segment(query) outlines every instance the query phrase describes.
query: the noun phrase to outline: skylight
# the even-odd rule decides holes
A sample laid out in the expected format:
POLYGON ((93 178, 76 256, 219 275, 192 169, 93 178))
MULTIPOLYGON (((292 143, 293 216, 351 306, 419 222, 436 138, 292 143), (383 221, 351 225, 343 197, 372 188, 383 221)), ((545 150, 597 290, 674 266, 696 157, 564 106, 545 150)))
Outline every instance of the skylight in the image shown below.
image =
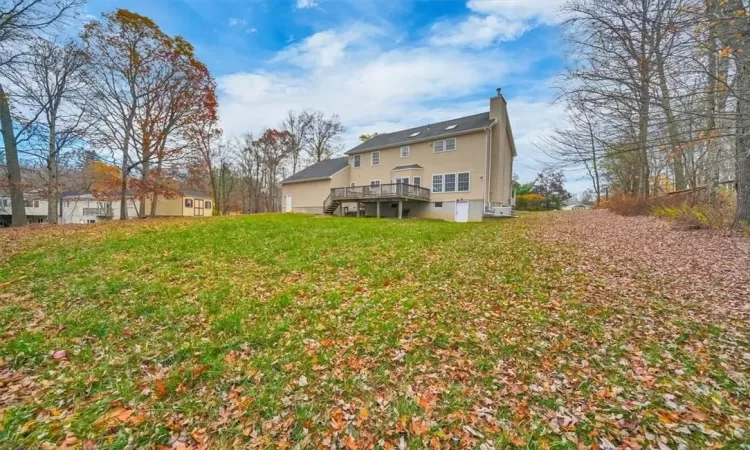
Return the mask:
POLYGON ((422 133, 420 132, 414 132, 416 133, 411 133, 413 134, 409 135, 410 138, 418 136, 418 135, 422 133))
POLYGON ((457 126, 457 124, 452 124, 454 125, 450 125, 444 129, 447 130, 445 131, 455 129, 457 126))

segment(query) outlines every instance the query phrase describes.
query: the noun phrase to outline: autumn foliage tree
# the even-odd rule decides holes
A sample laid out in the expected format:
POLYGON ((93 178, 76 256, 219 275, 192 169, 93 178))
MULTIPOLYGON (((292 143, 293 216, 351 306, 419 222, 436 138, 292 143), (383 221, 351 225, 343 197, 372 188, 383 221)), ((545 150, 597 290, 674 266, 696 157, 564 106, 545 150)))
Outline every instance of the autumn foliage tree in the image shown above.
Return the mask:
MULTIPOLYGON (((152 197, 156 200, 158 191, 164 187, 160 176, 165 164, 183 158, 191 147, 190 142, 196 128, 201 128, 206 120, 215 122, 215 84, 205 66, 196 59, 193 47, 181 37, 169 37, 149 18, 121 9, 103 16, 103 20, 87 23, 83 37, 92 60, 97 62, 89 71, 94 103, 91 111, 98 126, 98 143, 110 149, 120 161, 121 173, 121 217, 127 217, 125 202, 128 180, 134 171, 141 173, 137 195, 141 200, 140 214, 145 215, 145 197, 152 197), (209 112, 203 111, 210 103, 209 112)), ((151 214, 155 214, 156 202, 153 201, 151 214)))
POLYGON ((184 130, 185 138, 191 154, 191 170, 199 173, 209 180, 212 194, 217 211, 221 211, 221 200, 217 183, 217 173, 215 169, 215 163, 225 149, 222 139, 223 132, 218 123, 218 105, 215 81, 208 75, 205 82, 195 94, 198 101, 195 108, 192 112, 193 118, 187 122, 184 130))

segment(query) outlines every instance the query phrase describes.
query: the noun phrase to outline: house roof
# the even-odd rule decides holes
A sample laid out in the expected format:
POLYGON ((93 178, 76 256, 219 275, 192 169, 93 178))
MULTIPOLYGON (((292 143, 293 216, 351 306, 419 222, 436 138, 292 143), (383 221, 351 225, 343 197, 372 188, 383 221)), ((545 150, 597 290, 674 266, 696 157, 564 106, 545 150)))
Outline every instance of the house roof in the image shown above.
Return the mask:
POLYGON ((407 144, 414 142, 419 142, 431 140, 438 137, 455 135, 486 128, 492 124, 494 120, 489 117, 489 112, 482 113, 418 127, 386 134, 378 135, 366 141, 344 154, 351 155, 361 153, 381 148, 385 148, 407 144))
POLYGON ((330 177, 348 166, 348 157, 342 157, 322 161, 314 164, 287 178, 282 181, 282 184, 288 183, 326 179, 332 178, 330 177))
POLYGON ((423 167, 421 165, 417 164, 411 164, 407 165, 400 165, 393 168, 392 170, 397 170, 416 169, 423 169, 423 167))
POLYGON ((208 194, 198 190, 186 188, 183 188, 179 191, 185 196, 194 197, 205 198, 209 198, 208 194))

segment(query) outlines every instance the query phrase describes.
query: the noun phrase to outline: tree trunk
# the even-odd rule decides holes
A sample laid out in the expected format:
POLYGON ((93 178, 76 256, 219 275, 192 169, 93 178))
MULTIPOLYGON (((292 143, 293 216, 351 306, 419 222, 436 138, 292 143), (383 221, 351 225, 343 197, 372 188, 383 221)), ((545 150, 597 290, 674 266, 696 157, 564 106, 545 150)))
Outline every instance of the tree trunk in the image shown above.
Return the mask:
POLYGON ((216 176, 214 172, 211 167, 210 180, 211 186, 213 193, 213 198, 215 207, 217 211, 217 214, 221 214, 220 194, 217 189, 216 176))
POLYGON ((11 200, 12 216, 11 225, 15 227, 28 225, 28 220, 26 216, 20 165, 16 145, 9 105, 7 96, 3 89, 2 85, 0 85, 0 126, 2 129, 3 138, 5 149, 7 173, 11 200))
POLYGON ((48 174, 48 180, 47 195, 48 205, 47 222, 51 224, 58 224, 58 209, 57 205, 58 197, 58 160, 57 155, 56 128, 56 117, 52 113, 49 123, 49 141, 48 162, 47 166, 48 174))
POLYGON ((679 142, 677 126, 675 122, 674 114, 671 107, 671 102, 670 93, 664 68, 664 63, 661 57, 659 57, 658 72, 661 95, 661 105, 665 112, 667 123, 667 130, 670 143, 676 190, 684 190, 687 186, 683 164, 683 154, 679 142))
MULTIPOLYGON (((136 108, 135 100, 130 104, 130 111, 127 120, 122 151, 123 155, 121 179, 120 200, 120 220, 127 220, 128 216, 126 200, 127 200, 127 182, 130 171, 129 160, 129 153, 130 139, 133 127, 133 123, 135 118, 136 108)), ((131 86, 131 94, 134 99, 136 98, 135 94, 131 86)))
MULTIPOLYGON (((150 162, 148 158, 144 155, 144 159, 142 163, 142 180, 146 186, 148 182, 150 175, 150 162)), ((141 193, 139 200, 139 218, 145 218, 146 202, 146 193, 141 193)))
POLYGON ((599 205, 601 201, 601 191, 600 178, 598 168, 598 163, 596 153, 596 145, 593 128, 589 119, 586 115, 586 121, 589 133, 590 142, 592 155, 593 181, 594 186, 597 200, 596 199, 596 204, 599 205))
POLYGON ((750 92, 750 77, 746 71, 750 62, 744 54, 738 57, 737 78, 736 84, 739 93, 737 107, 737 134, 735 150, 736 183, 737 199, 737 218, 739 222, 750 223, 750 134, 750 102, 746 97, 750 92))
POLYGON ((638 140, 640 160, 639 175, 638 198, 646 198, 649 196, 650 176, 648 154, 648 128, 649 124, 650 90, 649 86, 650 72, 650 61, 646 59, 647 50, 646 38, 648 34, 647 26, 648 20, 648 11, 644 2, 643 14, 641 26, 640 60, 639 113, 639 119, 638 140))
MULTIPOLYGON (((709 51, 708 70, 708 93, 707 106, 708 114, 706 127, 708 133, 707 140, 706 183, 709 203, 713 204, 716 202, 719 178, 719 150, 716 135, 716 98, 718 93, 717 64, 717 40, 715 27, 711 26, 709 30, 707 46, 709 51)), ((706 11, 710 17, 713 17, 715 7, 712 0, 706 0, 706 11)))
MULTIPOLYGON (((158 194, 154 193, 152 197, 152 200, 149 215, 153 218, 157 217, 156 216, 157 208, 158 194)), ((162 162, 161 158, 157 164, 158 173, 161 174, 162 162)))

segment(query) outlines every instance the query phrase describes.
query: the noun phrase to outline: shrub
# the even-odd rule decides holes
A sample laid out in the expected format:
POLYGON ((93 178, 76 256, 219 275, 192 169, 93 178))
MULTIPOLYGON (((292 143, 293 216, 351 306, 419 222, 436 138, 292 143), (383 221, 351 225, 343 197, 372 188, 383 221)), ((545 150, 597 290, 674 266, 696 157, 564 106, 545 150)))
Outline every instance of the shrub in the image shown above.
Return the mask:
POLYGON ((638 199, 633 196, 619 196, 605 202, 601 206, 611 210, 617 214, 626 216, 651 215, 672 221, 685 228, 694 229, 716 229, 729 228, 733 225, 736 208, 736 199, 732 190, 720 190, 715 204, 709 204, 705 191, 689 192, 646 199, 638 199))
POLYGON ((651 205, 646 201, 631 195, 619 195, 601 202, 599 207, 608 209, 619 215, 627 216, 648 215, 651 209, 651 205))
POLYGON ((549 199, 546 197, 536 193, 525 194, 517 195, 516 200, 516 209, 522 211, 543 211, 549 209, 549 199))

